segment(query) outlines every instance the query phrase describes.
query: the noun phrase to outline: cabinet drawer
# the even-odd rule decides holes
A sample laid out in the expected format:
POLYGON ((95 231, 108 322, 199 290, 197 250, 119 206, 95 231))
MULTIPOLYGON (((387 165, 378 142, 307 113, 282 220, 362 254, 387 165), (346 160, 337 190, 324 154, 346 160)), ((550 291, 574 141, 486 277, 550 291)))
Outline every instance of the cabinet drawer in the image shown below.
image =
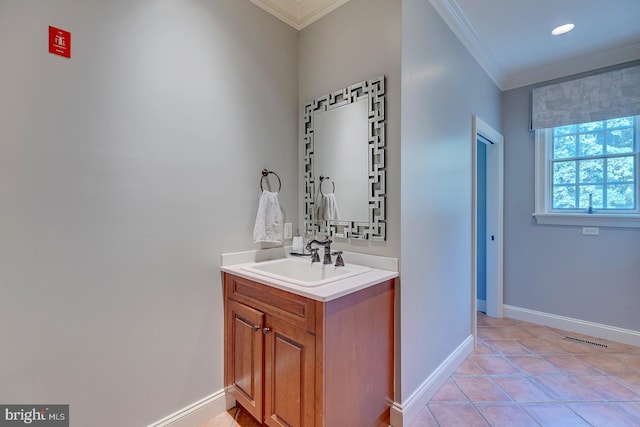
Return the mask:
POLYGON ((315 333, 315 322, 316 302, 311 299, 265 285, 251 280, 225 273, 224 272, 226 297, 243 303, 249 305, 266 313, 273 314, 285 319, 290 323, 303 329, 311 333, 315 333))

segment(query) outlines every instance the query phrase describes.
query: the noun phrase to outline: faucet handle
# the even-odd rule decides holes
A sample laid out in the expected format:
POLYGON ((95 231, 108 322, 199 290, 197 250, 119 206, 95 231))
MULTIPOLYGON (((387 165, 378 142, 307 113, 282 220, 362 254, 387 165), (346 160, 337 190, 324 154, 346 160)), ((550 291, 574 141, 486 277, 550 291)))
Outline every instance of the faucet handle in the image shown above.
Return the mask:
POLYGON ((312 248, 310 249, 311 253, 311 261, 312 263, 320 261, 318 253, 318 248, 312 248))
POLYGON ((331 254, 333 255, 337 255, 336 261, 335 264, 336 267, 342 267, 344 266, 344 262, 342 256, 343 251, 336 251, 331 254))

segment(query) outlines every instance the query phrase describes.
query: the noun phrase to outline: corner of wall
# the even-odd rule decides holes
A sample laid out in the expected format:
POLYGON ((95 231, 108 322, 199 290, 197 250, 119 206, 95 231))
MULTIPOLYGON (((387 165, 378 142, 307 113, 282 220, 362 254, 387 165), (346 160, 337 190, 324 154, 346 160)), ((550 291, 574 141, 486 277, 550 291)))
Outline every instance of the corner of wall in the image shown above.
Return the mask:
POLYGON ((400 427, 409 426, 412 422, 435 394, 455 371, 459 366, 472 352, 474 348, 474 340, 473 335, 469 335, 442 363, 403 403, 394 402, 391 408, 390 423, 392 427, 400 427))
POLYGON ((185 407, 162 419, 147 426, 148 427, 191 427, 203 424, 225 411, 235 406, 235 400, 229 397, 223 389, 185 407))

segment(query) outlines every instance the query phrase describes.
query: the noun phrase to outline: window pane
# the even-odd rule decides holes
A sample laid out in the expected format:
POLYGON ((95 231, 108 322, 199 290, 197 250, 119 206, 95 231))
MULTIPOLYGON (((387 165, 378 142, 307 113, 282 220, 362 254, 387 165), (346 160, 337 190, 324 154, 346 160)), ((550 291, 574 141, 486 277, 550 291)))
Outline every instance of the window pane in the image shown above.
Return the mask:
POLYGON ((603 134, 599 132, 600 133, 590 133, 580 134, 579 141, 580 141, 579 148, 579 156, 595 156, 603 154, 603 134))
POLYGON ((579 208, 587 210, 589 206, 589 195, 592 194, 592 205, 591 205, 593 209, 601 209, 603 206, 603 186, 600 185, 596 186, 580 186, 579 191, 579 208))
POLYGON ((611 158, 607 160, 607 182, 633 182, 635 174, 635 168, 634 159, 631 155, 627 157, 611 158))
POLYGON ((590 205, 596 212, 638 210, 638 180, 640 172, 638 162, 637 117, 625 117, 557 127, 550 133, 550 162, 545 165, 545 173, 551 167, 551 210, 568 210, 578 212, 587 212, 590 205))
POLYGON ((602 159, 594 159, 592 160, 587 160, 579 161, 579 165, 580 171, 579 175, 580 179, 580 183, 592 183, 596 184, 603 183, 604 176, 603 172, 604 160, 602 159))
POLYGON ((623 128, 621 129, 617 129, 606 132, 607 148, 607 153, 610 154, 624 153, 633 152, 633 128, 623 128))
POLYGON ((633 185, 629 184, 624 184, 620 185, 607 185, 607 208, 612 209, 635 209, 634 190, 633 185))
POLYGON ((553 178, 552 180, 554 184, 560 184, 577 183, 577 163, 573 161, 564 162, 554 162, 553 169, 553 178))
POLYGON ((562 126, 553 128, 553 135, 556 136, 568 135, 569 134, 576 133, 577 127, 574 125, 569 125, 565 126, 562 126))
POLYGON ((580 124, 578 127, 580 132, 590 132, 594 131, 601 130, 604 128, 604 122, 602 121, 595 121, 597 122, 586 123, 580 124))
POLYGON ((611 129, 612 128, 633 126, 633 116, 629 117, 625 117, 621 118, 610 119, 606 121, 607 125, 607 128, 611 129))
POLYGON ((569 135, 567 136, 554 137, 553 152, 553 158, 558 159, 572 157, 576 156, 576 135, 569 135))
POLYGON ((576 200, 576 191, 574 186, 553 186, 553 209, 571 209, 575 208, 576 200))

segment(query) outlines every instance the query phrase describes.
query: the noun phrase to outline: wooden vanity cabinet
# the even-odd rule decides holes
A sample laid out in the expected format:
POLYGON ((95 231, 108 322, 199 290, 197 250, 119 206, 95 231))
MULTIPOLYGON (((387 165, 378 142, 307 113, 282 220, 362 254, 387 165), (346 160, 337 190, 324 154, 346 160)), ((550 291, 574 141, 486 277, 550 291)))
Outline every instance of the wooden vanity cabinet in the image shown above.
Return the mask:
POLYGON ((388 425, 390 404, 393 400, 393 328, 394 280, 389 280, 329 302, 321 302, 224 272, 225 306, 225 389, 243 408, 264 425, 273 426, 301 427, 346 425, 366 427, 388 425))

